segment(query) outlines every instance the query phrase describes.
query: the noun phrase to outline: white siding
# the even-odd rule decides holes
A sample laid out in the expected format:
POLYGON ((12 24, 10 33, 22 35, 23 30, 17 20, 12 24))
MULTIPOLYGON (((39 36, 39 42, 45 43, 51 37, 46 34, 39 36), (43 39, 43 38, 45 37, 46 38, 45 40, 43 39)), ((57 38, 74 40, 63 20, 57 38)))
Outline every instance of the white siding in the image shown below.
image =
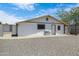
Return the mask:
POLYGON ((56 28, 55 24, 52 24, 51 34, 54 35, 56 34, 56 28))
POLYGON ((46 22, 50 23, 53 22, 54 23, 59 22, 51 17, 41 17, 36 19, 31 20, 31 22, 46 22), (48 18, 48 21, 46 21, 46 18, 48 18))
MULTIPOLYGON (((41 17, 33 20, 30 20, 31 22, 36 22, 36 23, 27 23, 27 22, 23 22, 18 24, 18 36, 29 36, 29 35, 32 35, 32 36, 35 35, 36 36, 36 35, 44 35, 45 32, 44 31, 49 31, 50 33, 49 35, 51 34, 55 34, 55 31, 56 31, 56 34, 63 34, 64 33, 64 25, 63 24, 55 24, 56 22, 59 22, 57 20, 54 20, 52 17, 41 17), (45 24, 45 27, 46 29, 45 30, 39 30, 37 29, 37 24, 39 24, 39 22, 44 22, 43 24, 45 24), (58 30, 57 27, 59 25, 61 26, 61 30, 58 30), (48 21, 45 19, 48 18, 48 21), (55 27, 55 25, 57 26, 55 27), (51 25, 53 25, 51 26, 51 25), (55 28, 56 28, 56 29, 55 28)), ((41 24, 42 24, 42 23, 41 24)))
POLYGON ((45 24, 45 31, 46 31, 50 32, 49 36, 51 33, 51 24, 45 24))
POLYGON ((37 31, 37 24, 33 23, 23 23, 19 25, 18 26, 18 34, 19 36, 23 36, 28 35, 26 36, 31 35, 32 35, 37 33, 41 31, 37 31))
POLYGON ((64 25, 62 24, 56 24, 56 34, 64 34, 64 25), (60 30, 58 30, 58 26, 60 26, 60 30))
POLYGON ((45 24, 45 28, 47 29, 42 30, 38 30, 37 27, 37 23, 22 23, 18 25, 18 34, 19 36, 23 36, 27 35, 25 36, 34 35, 32 36, 40 35, 40 36, 44 35, 44 31, 50 31, 51 33, 51 24, 45 24))

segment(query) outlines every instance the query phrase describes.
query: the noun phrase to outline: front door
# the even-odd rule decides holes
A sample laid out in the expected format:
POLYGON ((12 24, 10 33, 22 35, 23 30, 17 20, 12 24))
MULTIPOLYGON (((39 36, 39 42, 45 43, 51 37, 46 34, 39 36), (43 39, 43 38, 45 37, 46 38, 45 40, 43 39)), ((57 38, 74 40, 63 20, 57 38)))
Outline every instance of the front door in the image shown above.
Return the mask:
POLYGON ((58 35, 63 34, 64 34, 64 25, 62 24, 56 24, 56 34, 60 34, 58 35))
POLYGON ((54 35, 56 34, 56 25, 52 24, 51 25, 51 34, 54 35))

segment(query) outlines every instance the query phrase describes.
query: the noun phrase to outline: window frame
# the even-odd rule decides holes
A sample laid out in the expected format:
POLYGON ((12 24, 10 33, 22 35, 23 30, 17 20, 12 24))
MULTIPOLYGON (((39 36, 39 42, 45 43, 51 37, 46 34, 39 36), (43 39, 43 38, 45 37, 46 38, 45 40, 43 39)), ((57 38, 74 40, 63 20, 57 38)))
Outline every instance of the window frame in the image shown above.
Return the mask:
POLYGON ((61 26, 59 24, 57 27, 57 30, 61 30, 61 26))
POLYGON ((45 30, 45 24, 37 24, 37 30, 45 30), (39 26, 40 26, 40 27, 39 28, 39 26))

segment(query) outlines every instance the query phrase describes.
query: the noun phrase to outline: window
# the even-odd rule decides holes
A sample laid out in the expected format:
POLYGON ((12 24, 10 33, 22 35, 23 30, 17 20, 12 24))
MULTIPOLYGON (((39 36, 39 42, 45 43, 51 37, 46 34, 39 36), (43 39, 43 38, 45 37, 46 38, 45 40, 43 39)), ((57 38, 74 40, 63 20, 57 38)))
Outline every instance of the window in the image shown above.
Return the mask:
POLYGON ((46 21, 48 21, 48 18, 46 18, 46 21))
POLYGON ((45 24, 38 24, 37 27, 37 29, 45 29, 45 24))
POLYGON ((58 26, 58 30, 62 29, 60 28, 62 27, 58 26))

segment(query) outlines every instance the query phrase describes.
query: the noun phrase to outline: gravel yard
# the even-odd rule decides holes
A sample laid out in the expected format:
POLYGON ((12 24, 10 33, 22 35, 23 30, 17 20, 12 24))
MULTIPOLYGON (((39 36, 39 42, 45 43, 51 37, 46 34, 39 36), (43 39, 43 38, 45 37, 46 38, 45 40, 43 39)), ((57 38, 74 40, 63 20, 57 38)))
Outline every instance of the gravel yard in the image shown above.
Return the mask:
POLYGON ((10 56, 79 56, 79 36, 65 36, 61 37, 53 37, 39 38, 34 38, 28 39, 30 38, 26 39, 19 39, 21 40, 17 39, 18 40, 14 39, 9 40, 11 39, 7 40, 0 40, 0 55, 3 56, 7 56, 5 55, 10 56))

